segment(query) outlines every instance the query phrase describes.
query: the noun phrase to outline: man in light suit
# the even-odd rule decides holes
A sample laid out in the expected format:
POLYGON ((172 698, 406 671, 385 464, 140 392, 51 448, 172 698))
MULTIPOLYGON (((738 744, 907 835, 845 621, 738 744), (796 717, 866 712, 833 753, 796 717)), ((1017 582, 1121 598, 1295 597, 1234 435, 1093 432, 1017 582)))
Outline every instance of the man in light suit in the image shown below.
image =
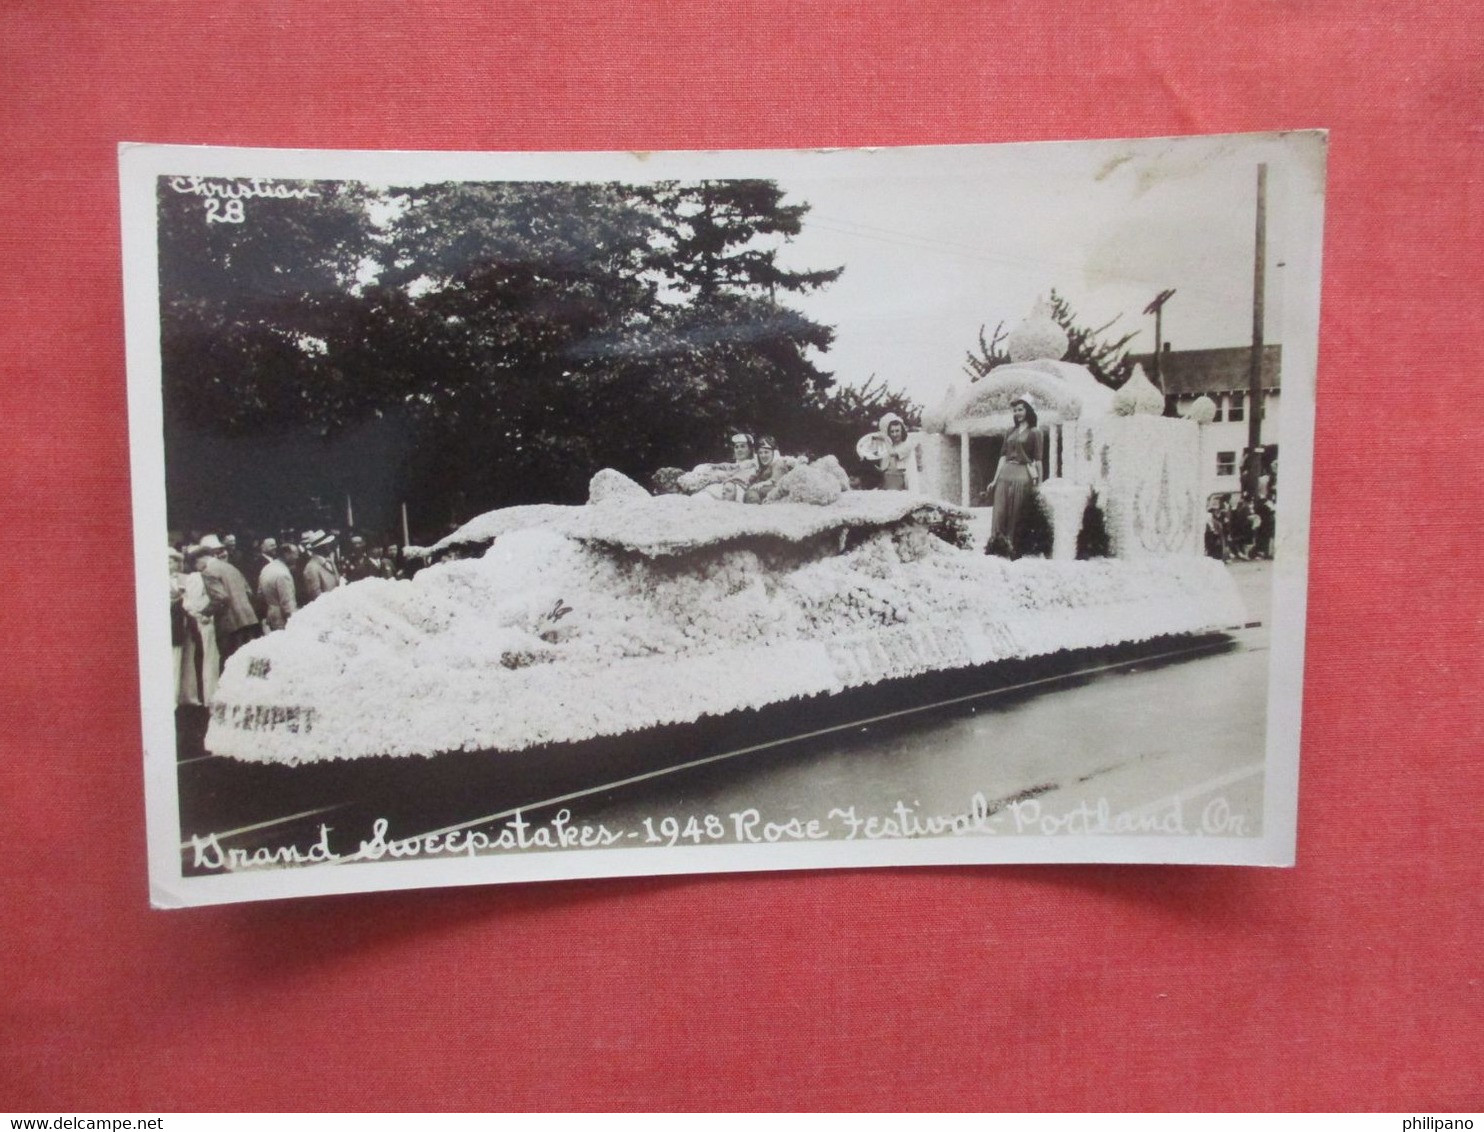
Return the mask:
POLYGON ((282 630, 288 620, 297 610, 296 586, 293 571, 299 559, 298 547, 291 543, 286 543, 277 548, 275 557, 265 564, 259 576, 258 591, 261 602, 265 610, 265 620, 268 631, 282 630))
POLYGON ((260 635, 260 623, 252 604, 249 587, 242 573, 227 560, 227 549, 215 535, 208 534, 194 550, 196 569, 202 574, 213 617, 219 650, 223 664, 246 641, 260 635))
POLYGON ((342 580, 330 554, 335 542, 334 536, 317 530, 304 533, 304 548, 309 557, 303 569, 304 603, 306 605, 339 585, 342 580))

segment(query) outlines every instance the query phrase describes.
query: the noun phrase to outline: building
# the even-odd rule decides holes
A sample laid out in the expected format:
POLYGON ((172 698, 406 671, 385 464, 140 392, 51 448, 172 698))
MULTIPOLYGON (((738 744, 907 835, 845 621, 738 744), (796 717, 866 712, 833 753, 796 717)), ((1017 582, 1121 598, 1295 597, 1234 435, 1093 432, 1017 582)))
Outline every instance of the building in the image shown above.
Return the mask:
MULTIPOLYGON (((1241 491, 1241 472, 1247 453, 1250 404, 1249 388, 1250 346, 1173 351, 1167 342, 1159 358, 1157 378, 1154 354, 1131 355, 1131 360, 1142 366, 1151 380, 1162 389, 1176 412, 1184 416, 1199 397, 1208 396, 1217 408, 1214 420, 1202 427, 1201 484, 1206 495, 1241 491)), ((1278 456, 1278 413, 1281 384, 1281 345, 1275 344, 1263 347, 1260 382, 1263 398, 1255 410, 1261 414, 1260 441, 1265 469, 1271 469, 1278 456)))

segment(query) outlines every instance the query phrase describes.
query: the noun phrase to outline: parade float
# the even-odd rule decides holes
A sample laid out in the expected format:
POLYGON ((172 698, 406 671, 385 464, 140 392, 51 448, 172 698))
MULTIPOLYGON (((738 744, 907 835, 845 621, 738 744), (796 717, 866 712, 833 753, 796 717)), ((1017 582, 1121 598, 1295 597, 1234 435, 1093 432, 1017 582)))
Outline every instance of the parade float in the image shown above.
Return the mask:
POLYGON ((833 459, 794 467, 762 505, 681 493, 656 495, 611 469, 595 475, 587 504, 517 506, 484 514, 418 555, 425 566, 408 580, 366 579, 330 592, 296 614, 285 629, 250 643, 229 659, 212 708, 206 746, 214 753, 246 761, 297 764, 375 756, 429 756, 462 750, 518 759, 560 746, 802 703, 937 673, 1221 630, 1243 623, 1241 602, 1223 565, 1202 555, 1198 424, 1160 415, 1164 400, 1140 374, 1116 394, 1061 357, 1067 340, 1040 311, 1011 336, 1011 361, 948 398, 923 421, 921 492, 853 490, 833 459), (1038 495, 1055 535, 1050 556, 1009 559, 988 555, 967 536, 1015 398, 1033 398, 1045 429, 1044 482, 1038 495), (1079 534, 1092 516, 1106 530, 1109 555, 1078 559, 1079 534))

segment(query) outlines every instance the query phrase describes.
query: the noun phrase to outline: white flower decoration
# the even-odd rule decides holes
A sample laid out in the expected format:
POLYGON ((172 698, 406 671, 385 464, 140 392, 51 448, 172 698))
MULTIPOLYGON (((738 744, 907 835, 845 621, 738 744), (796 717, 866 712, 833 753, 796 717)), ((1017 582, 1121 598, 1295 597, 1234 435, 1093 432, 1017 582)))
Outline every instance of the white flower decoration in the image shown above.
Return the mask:
POLYGON ((1165 407, 1165 396, 1150 382, 1141 365, 1136 365, 1131 376, 1114 394, 1113 410, 1116 415, 1130 416, 1138 414, 1162 415, 1165 407))

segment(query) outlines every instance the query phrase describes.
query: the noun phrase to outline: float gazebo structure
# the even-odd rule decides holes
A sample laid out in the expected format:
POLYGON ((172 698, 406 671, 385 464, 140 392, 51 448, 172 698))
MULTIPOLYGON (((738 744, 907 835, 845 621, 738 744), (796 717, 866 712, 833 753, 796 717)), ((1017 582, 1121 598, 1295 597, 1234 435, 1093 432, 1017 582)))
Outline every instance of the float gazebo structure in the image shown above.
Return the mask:
POLYGON ((1013 425, 1012 402, 1023 398, 1035 407, 1042 436, 1042 484, 1038 494, 1051 517, 1056 538, 1055 557, 1072 557, 1085 504, 1095 490, 1118 557, 1199 554, 1203 506, 1199 488, 1200 426, 1196 421, 1163 417, 1164 398, 1139 367, 1117 392, 1099 382, 1086 367, 1063 360, 1069 345, 1067 334, 1052 320, 1050 306, 1042 299, 1005 341, 1010 360, 962 388, 951 388, 940 405, 924 415, 921 442, 925 492, 945 502, 974 508, 992 479, 1005 436, 1013 425))
POLYGON ((1004 437, 1013 426, 1012 401, 1024 398, 1035 407, 1043 439, 1043 480, 1063 477, 1066 462, 1065 427, 1075 421, 1107 416, 1113 411, 1114 391, 1098 382, 1086 368, 1063 360, 1070 344, 1066 333, 1053 320, 1049 304, 1040 299, 1028 317, 1007 336, 1006 346, 1010 361, 963 388, 950 388, 941 405, 924 416, 924 462, 934 495, 966 507, 974 506, 978 494, 992 478, 1004 437))

